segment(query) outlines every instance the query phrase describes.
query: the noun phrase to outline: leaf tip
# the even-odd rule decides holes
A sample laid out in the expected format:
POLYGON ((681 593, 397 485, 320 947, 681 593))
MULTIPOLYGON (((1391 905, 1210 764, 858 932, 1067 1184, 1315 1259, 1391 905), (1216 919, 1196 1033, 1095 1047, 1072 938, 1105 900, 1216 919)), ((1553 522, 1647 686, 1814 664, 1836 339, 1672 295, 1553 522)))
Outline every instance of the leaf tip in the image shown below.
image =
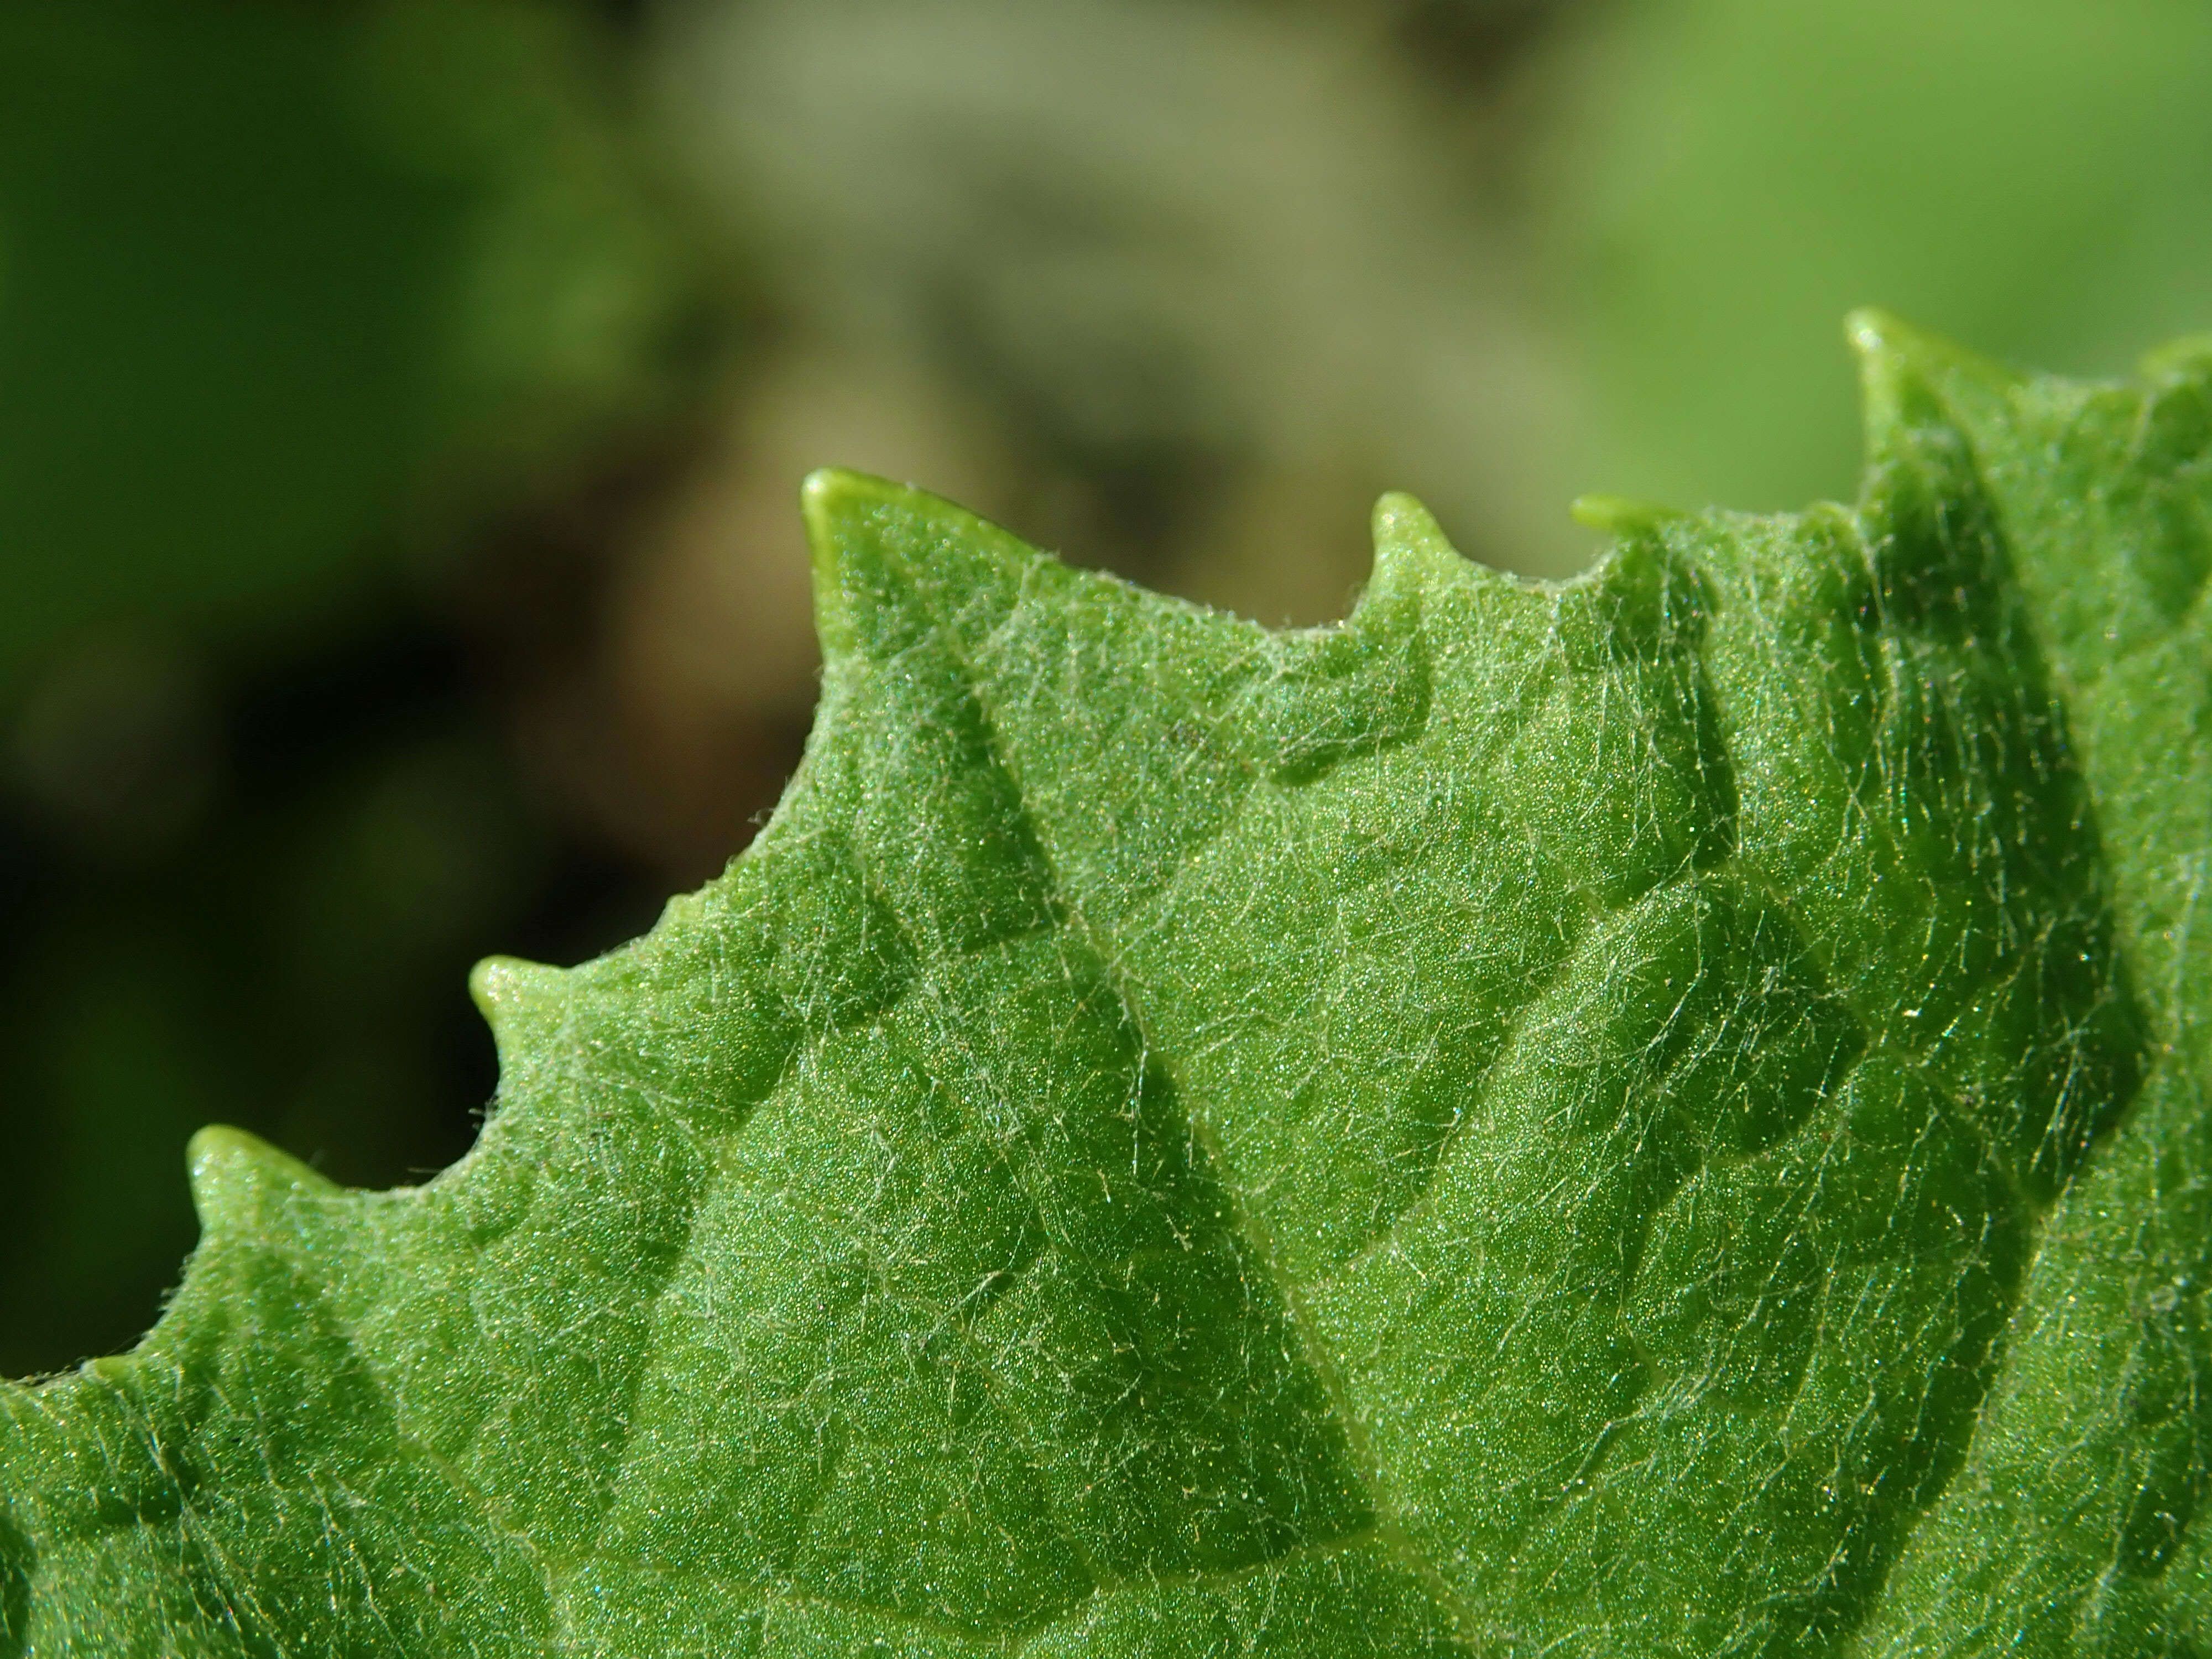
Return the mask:
POLYGON ((845 469, 832 467, 814 470, 801 482, 800 505, 810 549, 817 632, 826 659, 833 660, 851 652, 856 642, 854 622, 842 587, 847 547, 844 522, 851 516, 858 498, 879 495, 879 482, 845 469))
POLYGON ((187 1162, 193 1202, 204 1232, 211 1234, 250 1223, 271 1200, 335 1194, 343 1189, 323 1175, 248 1132, 228 1125, 211 1125, 198 1131, 187 1146, 187 1162))
POLYGON ((885 501, 920 493, 880 477, 843 467, 826 466, 811 471, 800 484, 800 502, 817 563, 829 553, 834 558, 836 530, 842 523, 883 505, 885 501))
POLYGON ((1845 335, 1858 358, 1868 448, 1878 455, 1890 447, 1900 428, 1929 424, 1937 415, 1937 404, 1927 371, 1938 348, 1936 343, 1888 312, 1877 307, 1860 307, 1847 314, 1845 335))
MULTIPOLYGON (((953 545, 1003 558, 1003 550, 993 544, 1012 539, 957 505, 919 489, 864 473, 835 467, 814 471, 801 483, 801 505, 811 549, 817 635, 829 663, 861 648, 868 629, 862 617, 896 591, 912 588, 918 579, 942 577, 941 556, 953 545)), ((1042 556, 1023 546, 1023 559, 1042 556)))
POLYGON ((1917 338, 1917 333, 1893 313, 1881 307, 1868 306, 1853 308, 1844 319, 1846 337, 1863 358, 1873 356, 1893 349, 1897 341, 1917 338))
POLYGON ((1468 563, 1452 544, 1432 514, 1417 498, 1401 492, 1389 492, 1378 500, 1371 515, 1371 532, 1375 548, 1374 587, 1387 588, 1410 581, 1417 584, 1423 575, 1462 570, 1468 563))
POLYGON ((1967 351, 1939 337, 1916 328, 1880 307, 1862 307, 1848 313, 1845 334, 1859 360, 1867 446, 1871 457, 1887 454, 1906 430, 1955 426, 1952 404, 1960 395, 1972 398, 2005 391, 2021 379, 2016 372, 1967 351))
POLYGON ((1847 313, 1844 323, 1845 337, 1861 362, 1863 371, 1893 375, 1909 373, 1927 380, 1956 370, 1969 369, 2008 379, 2014 377, 1992 362, 1966 350, 1939 335, 1921 329, 1881 307, 1861 307, 1847 313))
POLYGON ((565 974, 560 969, 508 956, 495 955, 480 960, 471 971, 468 981, 469 993, 482 1015, 496 1028, 503 1023, 544 1012, 565 988, 565 974))
POLYGON ((503 1085, 526 1050, 545 1045, 565 1015, 570 981, 564 969, 512 957, 495 955, 480 960, 471 971, 467 982, 471 997, 491 1032, 499 1059, 503 1085))

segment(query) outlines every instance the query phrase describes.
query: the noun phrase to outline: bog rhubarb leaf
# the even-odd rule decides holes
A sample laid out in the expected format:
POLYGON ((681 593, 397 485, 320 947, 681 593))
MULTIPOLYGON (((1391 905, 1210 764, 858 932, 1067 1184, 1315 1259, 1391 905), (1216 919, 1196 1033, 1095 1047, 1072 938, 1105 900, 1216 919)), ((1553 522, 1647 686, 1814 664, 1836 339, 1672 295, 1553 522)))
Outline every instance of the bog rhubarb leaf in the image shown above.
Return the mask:
POLYGON ((204 1237, 163 1320, 135 1352, 0 1395, 0 1656, 902 1656, 902 1659, 2198 1654, 2212 1650, 2212 1333, 2211 928, 2196 926, 2212 863, 2212 344, 2167 352, 2125 386, 2021 378, 1863 317, 1870 462, 1861 504, 1764 519, 1595 506, 1618 544, 1586 578, 1533 586, 1463 562, 1412 501, 1382 502, 1373 580, 1340 627, 1279 634, 1066 568, 931 496, 840 473, 809 483, 825 683, 807 760, 757 845, 635 945, 571 971, 495 960, 475 981, 502 1054, 498 1102, 472 1154, 419 1189, 351 1193, 234 1131, 207 1131, 191 1160, 204 1237))

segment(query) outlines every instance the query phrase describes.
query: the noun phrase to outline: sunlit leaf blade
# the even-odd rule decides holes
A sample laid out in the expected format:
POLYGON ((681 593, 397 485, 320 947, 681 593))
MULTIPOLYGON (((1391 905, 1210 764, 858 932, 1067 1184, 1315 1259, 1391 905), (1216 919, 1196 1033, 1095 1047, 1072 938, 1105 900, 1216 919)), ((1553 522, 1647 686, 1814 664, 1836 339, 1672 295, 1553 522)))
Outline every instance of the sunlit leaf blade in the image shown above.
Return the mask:
POLYGON ((1765 520, 1598 507, 1620 541, 1588 578, 1534 587, 1462 562, 1411 501, 1382 503, 1373 581, 1341 628, 1280 635, 1063 567, 934 498, 846 474, 811 483, 825 688, 806 763, 756 847, 634 946, 570 972, 494 961, 475 986, 502 1050, 498 1105, 471 1157, 420 1190, 349 1193, 233 1131, 204 1134, 192 1170, 206 1236, 164 1321, 134 1354, 0 1395, 0 1654, 1187 1656, 2185 1654, 2212 1640, 2203 1292, 2212 1177, 2197 902, 2212 851, 2212 682, 2200 600, 2212 554, 2212 352, 2172 351, 2126 388, 2016 379, 1868 317, 1869 478, 1862 505, 1765 520))

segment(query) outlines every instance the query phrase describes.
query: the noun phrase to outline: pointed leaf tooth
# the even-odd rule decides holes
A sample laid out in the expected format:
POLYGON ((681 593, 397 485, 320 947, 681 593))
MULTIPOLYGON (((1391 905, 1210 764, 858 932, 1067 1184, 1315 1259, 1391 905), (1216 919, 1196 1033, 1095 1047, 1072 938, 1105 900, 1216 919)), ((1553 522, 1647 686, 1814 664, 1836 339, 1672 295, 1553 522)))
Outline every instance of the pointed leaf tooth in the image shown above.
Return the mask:
POLYGON ((477 963, 468 977, 469 994, 492 1031, 504 1080, 532 1054, 550 1048, 569 1013, 572 984, 566 970, 507 956, 491 956, 477 963))
POLYGON ((816 627, 826 667, 834 668, 857 645, 849 605, 845 592, 846 553, 843 524, 856 495, 866 490, 870 480, 864 476, 834 467, 812 471, 801 483, 801 508, 810 546, 816 627))
POLYGON ((809 476, 802 488, 802 502, 811 548, 817 630, 830 672, 848 655, 894 656, 932 625, 949 620, 960 602, 989 593, 1004 601, 1018 592, 1031 570, 1057 563, 985 520, 926 491, 859 472, 826 468, 809 476))
POLYGON ((1957 429, 1954 404, 1961 395, 1981 398, 2003 395, 2024 382, 2024 376, 2005 366, 1917 329, 1879 307, 1864 307, 1851 313, 1846 322, 1846 337, 1859 356, 1866 451, 1870 469, 1894 449, 1905 428, 1957 429))
POLYGON ((1928 376, 1929 346, 1917 332, 1890 314, 1874 307, 1853 312, 1847 323, 1847 336, 1859 356, 1866 450, 1870 464, 1895 452, 1905 430, 1940 422, 1942 408, 1928 376))
POLYGON ((1455 548, 1434 516, 1423 503, 1409 494, 1390 491, 1378 500, 1370 516, 1375 553, 1372 576, 1360 603, 1364 605, 1370 595, 1424 587, 1438 578, 1462 578, 1474 566, 1455 548))
POLYGON ((319 1172, 248 1132, 226 1125, 213 1125, 198 1131, 187 1146, 187 1159, 193 1202, 205 1236, 263 1231, 275 1224, 274 1212, 295 1197, 332 1197, 345 1190, 319 1172))

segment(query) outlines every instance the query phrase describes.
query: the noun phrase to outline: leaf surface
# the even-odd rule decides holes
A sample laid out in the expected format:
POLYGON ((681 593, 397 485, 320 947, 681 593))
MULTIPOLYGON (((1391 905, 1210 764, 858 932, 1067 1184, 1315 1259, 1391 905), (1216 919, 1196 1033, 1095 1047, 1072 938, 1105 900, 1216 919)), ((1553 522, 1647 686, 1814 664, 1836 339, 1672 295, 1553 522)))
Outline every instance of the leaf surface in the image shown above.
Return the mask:
POLYGON ((1378 508, 1374 580, 1340 627, 1280 635, 1066 568, 936 499, 845 474, 810 483, 825 685, 808 759, 757 845, 634 946, 568 972, 497 960, 475 982, 502 1053, 497 1105, 471 1157, 420 1189, 350 1193, 235 1131, 203 1134, 191 1170, 205 1236, 163 1321, 134 1353, 0 1395, 0 1656, 905 1655, 907 1659, 2196 1653, 2212 1644, 2212 1548, 2195 1514, 2207 1486, 2212 1360, 2202 1304, 2212 1231, 2202 893, 2212 844, 2212 677, 2202 596, 2212 551, 2212 349, 2174 349, 2127 387, 2018 378, 1864 317, 1870 464, 1861 505, 1766 519, 1610 509, 1619 544, 1587 578, 1533 586, 1462 562, 1410 500, 1378 508))

